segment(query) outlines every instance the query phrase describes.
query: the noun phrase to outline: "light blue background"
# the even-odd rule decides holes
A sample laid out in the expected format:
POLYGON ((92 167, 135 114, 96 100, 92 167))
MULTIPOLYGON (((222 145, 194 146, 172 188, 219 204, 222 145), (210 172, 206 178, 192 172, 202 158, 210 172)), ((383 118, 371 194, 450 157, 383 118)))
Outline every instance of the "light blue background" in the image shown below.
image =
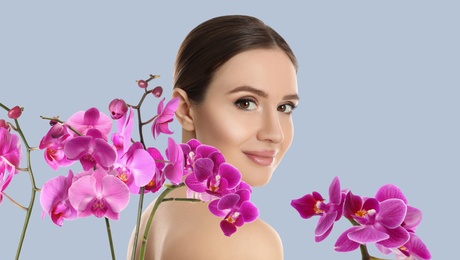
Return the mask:
MULTIPOLYGON (((430 249, 434 259, 450 259, 458 254, 458 182, 460 150, 459 97, 460 73, 459 5, 457 1, 159 1, 124 3, 120 1, 3 1, 0 6, 0 101, 11 107, 15 105, 24 106, 25 110, 20 122, 31 145, 36 146, 49 127, 39 116, 59 115, 66 120, 74 112, 95 106, 106 112, 108 103, 117 96, 135 104, 140 94, 134 80, 145 78, 151 73, 162 75, 152 83, 165 87, 165 96, 169 97, 175 53, 187 32, 203 21, 215 16, 227 14, 247 14, 257 16, 278 31, 290 43, 300 62, 298 77, 301 102, 294 114, 296 139, 269 185, 255 189, 253 197, 261 212, 261 217, 276 228, 283 239, 286 259, 360 259, 359 252, 337 253, 332 249, 336 239, 349 225, 344 219, 338 222, 330 236, 321 243, 314 243, 313 232, 318 218, 303 220, 290 205, 290 200, 315 190, 327 196, 327 188, 334 175, 339 176, 343 187, 352 189, 355 194, 372 196, 379 187, 387 183, 397 184, 409 198, 409 204, 423 210, 424 217, 417 232, 430 249)), ((104 221, 93 217, 66 222, 60 229, 47 217, 42 220, 38 195, 20 259, 109 259, 110 255, 104 221)), ((0 259, 13 259, 25 214, 5 199, 0 206, 1 234, 0 259)), ((111 221, 117 258, 123 260, 136 215, 137 199, 132 199, 118 222, 111 221)), ((15 177, 7 193, 27 206, 30 192, 28 174, 22 173, 15 177)), ((45 181, 66 171, 53 172, 43 163, 41 150, 31 153, 37 185, 41 187, 45 181)), ((180 127, 174 122, 175 137, 179 140, 180 127)), ((148 195, 145 201, 150 202, 155 195, 148 195)), ((164 148, 164 137, 157 146, 164 148)))

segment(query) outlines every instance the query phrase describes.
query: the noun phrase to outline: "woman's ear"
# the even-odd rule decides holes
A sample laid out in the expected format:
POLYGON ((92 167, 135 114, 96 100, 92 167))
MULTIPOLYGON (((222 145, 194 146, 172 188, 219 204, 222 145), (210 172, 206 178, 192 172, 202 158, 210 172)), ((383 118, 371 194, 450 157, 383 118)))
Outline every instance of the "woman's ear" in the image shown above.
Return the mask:
POLYGON ((195 130, 194 123, 193 119, 191 115, 191 103, 186 92, 182 89, 178 88, 174 88, 172 95, 172 99, 177 97, 180 99, 179 102, 178 106, 175 112, 176 117, 184 130, 190 131, 190 132, 195 130))

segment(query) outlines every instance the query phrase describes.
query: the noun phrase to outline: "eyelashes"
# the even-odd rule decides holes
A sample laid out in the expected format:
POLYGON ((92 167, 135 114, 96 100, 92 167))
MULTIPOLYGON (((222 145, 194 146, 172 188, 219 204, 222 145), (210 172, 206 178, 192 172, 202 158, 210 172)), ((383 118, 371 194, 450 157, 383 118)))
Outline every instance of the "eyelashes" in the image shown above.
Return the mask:
MULTIPOLYGON (((241 98, 234 102, 234 104, 237 108, 242 110, 245 111, 252 111, 257 109, 258 105, 256 101, 252 98, 244 97, 245 98, 241 98)), ((292 102, 287 102, 282 104, 277 107, 277 111, 287 114, 291 114, 297 106, 292 102)))

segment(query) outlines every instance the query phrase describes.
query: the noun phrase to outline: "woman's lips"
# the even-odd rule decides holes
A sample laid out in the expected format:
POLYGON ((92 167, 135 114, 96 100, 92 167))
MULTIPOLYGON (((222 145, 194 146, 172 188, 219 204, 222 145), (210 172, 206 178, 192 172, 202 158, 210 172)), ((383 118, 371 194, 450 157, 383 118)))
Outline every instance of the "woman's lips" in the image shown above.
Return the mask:
POLYGON ((269 166, 273 164, 275 158, 276 152, 277 151, 252 151, 250 152, 244 152, 245 155, 252 161, 256 164, 260 166, 269 166))

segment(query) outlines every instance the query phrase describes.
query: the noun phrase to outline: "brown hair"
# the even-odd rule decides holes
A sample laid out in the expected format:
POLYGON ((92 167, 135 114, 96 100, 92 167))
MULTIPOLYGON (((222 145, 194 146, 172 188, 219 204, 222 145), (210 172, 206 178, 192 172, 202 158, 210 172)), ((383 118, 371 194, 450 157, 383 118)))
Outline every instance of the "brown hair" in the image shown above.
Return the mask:
POLYGON ((217 69, 232 57, 244 51, 259 48, 278 48, 284 51, 288 56, 297 70, 298 65, 297 60, 293 52, 287 43, 277 32, 257 18, 243 15, 228 15, 212 18, 202 23, 189 32, 182 43, 177 54, 175 65, 174 84, 173 88, 181 88, 186 92, 190 100, 198 104, 202 102, 205 96, 206 91, 217 69))

